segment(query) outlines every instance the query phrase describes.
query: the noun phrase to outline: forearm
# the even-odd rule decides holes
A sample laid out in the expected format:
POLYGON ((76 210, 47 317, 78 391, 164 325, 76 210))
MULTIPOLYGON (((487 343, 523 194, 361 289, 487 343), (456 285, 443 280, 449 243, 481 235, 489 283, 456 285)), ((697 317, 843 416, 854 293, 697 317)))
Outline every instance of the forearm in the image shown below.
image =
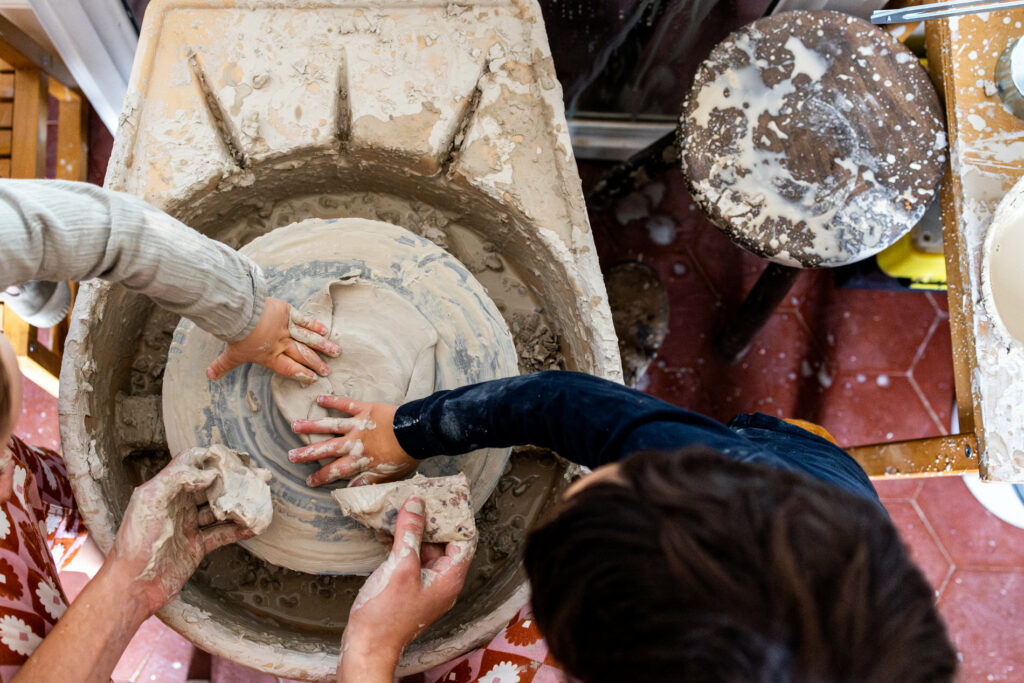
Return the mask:
POLYGON ((106 683, 129 642, 142 623, 150 616, 145 597, 130 590, 130 578, 120 571, 116 563, 108 561, 72 604, 13 680, 18 683, 64 681, 74 681, 106 683))
POLYGON ((618 459, 650 443, 662 447, 664 441, 677 448, 696 443, 719 446, 737 438, 724 426, 699 414, 686 411, 616 383, 585 374, 554 371, 487 382, 433 395, 401 406, 394 418, 395 435, 404 450, 415 458, 459 454, 480 448, 530 444, 553 449, 566 459, 593 468, 618 459))
POLYGON ((201 234, 134 197, 82 183, 23 180, 0 180, 0 288, 32 280, 85 280, 100 277, 146 295, 162 307, 190 319, 205 330, 229 342, 243 338, 256 326, 267 292, 261 271, 253 262, 223 244, 201 234))
POLYGON ((368 647, 351 646, 343 640, 342 645, 342 654, 337 674, 337 683, 393 683, 398 662, 399 655, 368 647))

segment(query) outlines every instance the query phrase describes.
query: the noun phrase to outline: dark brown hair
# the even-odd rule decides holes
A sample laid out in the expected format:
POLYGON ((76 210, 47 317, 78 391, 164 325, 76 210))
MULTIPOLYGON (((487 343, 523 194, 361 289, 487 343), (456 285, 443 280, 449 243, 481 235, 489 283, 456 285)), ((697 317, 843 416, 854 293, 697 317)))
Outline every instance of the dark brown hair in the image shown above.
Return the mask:
POLYGON ((767 682, 784 681, 905 683, 953 680, 957 657, 934 605, 934 592, 908 555, 890 520, 877 504, 804 475, 736 461, 704 448, 671 453, 637 453, 621 463, 620 481, 594 483, 569 499, 559 514, 529 536, 524 562, 532 585, 534 615, 554 657, 573 675, 588 683, 664 681, 767 682))

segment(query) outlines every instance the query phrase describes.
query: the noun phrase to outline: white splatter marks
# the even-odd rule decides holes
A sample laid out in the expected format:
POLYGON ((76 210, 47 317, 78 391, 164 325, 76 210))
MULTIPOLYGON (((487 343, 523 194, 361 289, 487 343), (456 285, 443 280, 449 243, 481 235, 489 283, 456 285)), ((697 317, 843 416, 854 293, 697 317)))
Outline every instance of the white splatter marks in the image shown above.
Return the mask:
POLYGON ((660 246, 666 246, 670 244, 675 240, 677 233, 677 227, 675 221, 670 217, 666 215, 659 215, 651 217, 646 223, 646 227, 650 238, 653 243, 660 246))

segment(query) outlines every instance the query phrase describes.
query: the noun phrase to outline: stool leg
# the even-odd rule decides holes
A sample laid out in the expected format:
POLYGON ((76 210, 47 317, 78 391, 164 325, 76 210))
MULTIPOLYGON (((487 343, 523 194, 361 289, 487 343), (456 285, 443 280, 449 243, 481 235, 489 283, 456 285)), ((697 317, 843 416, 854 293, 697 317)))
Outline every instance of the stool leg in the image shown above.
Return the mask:
POLYGON ((770 262, 757 281, 749 294, 716 342, 715 347, 719 357, 729 363, 734 363, 742 357, 755 336, 790 290, 801 272, 800 268, 794 268, 770 262))
POLYGON ((608 208, 614 200, 632 192, 649 180, 670 169, 679 167, 679 155, 676 143, 677 131, 673 130, 657 140, 625 161, 612 168, 595 184, 586 197, 587 206, 594 210, 603 210, 608 208))

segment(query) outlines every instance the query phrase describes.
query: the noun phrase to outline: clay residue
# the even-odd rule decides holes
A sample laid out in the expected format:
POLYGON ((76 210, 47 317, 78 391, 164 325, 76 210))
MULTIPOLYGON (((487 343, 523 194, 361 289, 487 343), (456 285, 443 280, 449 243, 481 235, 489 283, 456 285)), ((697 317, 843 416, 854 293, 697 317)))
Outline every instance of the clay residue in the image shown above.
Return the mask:
POLYGON ((269 526, 273 518, 273 507, 268 483, 272 476, 269 470, 251 467, 248 454, 236 452, 219 444, 208 447, 206 456, 201 462, 201 469, 216 470, 219 476, 207 491, 208 502, 216 518, 221 521, 229 520, 258 534, 264 532, 269 526))
POLYGON ((374 530, 394 536, 398 511, 410 497, 417 496, 423 500, 425 524, 422 541, 432 543, 443 543, 475 540, 477 535, 468 484, 463 473, 454 476, 429 478, 417 475, 410 479, 391 483, 346 488, 332 491, 332 496, 338 503, 343 514, 374 530))
POLYGON ((561 350, 558 336, 551 328, 544 316, 539 313, 513 315, 510 324, 510 328, 517 343, 520 369, 524 373, 565 369, 565 359, 561 350))
MULTIPOLYGON (((227 604, 240 611, 253 631, 322 636, 336 643, 341 637, 349 611, 366 576, 319 576, 290 570, 262 561, 239 545, 219 549, 205 558, 193 578, 192 585, 217 604, 227 604)), ((493 494, 474 519, 480 543, 468 574, 466 584, 454 609, 425 631, 420 640, 427 641, 453 633, 497 595, 502 595, 515 585, 520 554, 527 532, 557 500, 566 485, 566 463, 548 451, 524 447, 515 451, 493 494)))

